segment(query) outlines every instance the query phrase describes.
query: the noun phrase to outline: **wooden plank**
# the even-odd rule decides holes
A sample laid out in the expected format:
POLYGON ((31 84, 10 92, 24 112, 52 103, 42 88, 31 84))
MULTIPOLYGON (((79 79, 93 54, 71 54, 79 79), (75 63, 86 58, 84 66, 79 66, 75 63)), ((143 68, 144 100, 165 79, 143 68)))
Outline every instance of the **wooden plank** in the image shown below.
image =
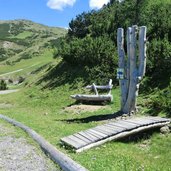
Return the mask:
POLYGON ((139 124, 139 126, 128 122, 124 122, 123 120, 120 121, 116 123, 122 125, 125 127, 127 128, 125 129, 132 129, 140 126, 139 124))
POLYGON ((112 134, 115 130, 104 125, 100 126, 96 128, 104 129, 103 130, 108 132, 111 133, 112 131, 112 134))
POLYGON ((158 127, 161 127, 169 123, 170 122, 166 122, 164 123, 158 123, 154 124, 141 127, 139 127, 130 131, 125 131, 110 137, 106 138, 107 139, 102 139, 94 143, 88 145, 77 150, 75 151, 80 152, 93 147, 98 146, 105 143, 106 142, 113 140, 120 139, 118 138, 123 138, 130 135, 143 131, 158 127))
POLYGON ((87 145, 86 144, 86 142, 80 139, 79 138, 72 135, 68 136, 68 138, 69 138, 76 142, 81 146, 87 145))
POLYGON ((123 130, 128 129, 128 127, 118 123, 119 122, 110 123, 113 125, 116 126, 123 128, 125 129, 123 130))
POLYGON ((104 126, 108 129, 110 129, 115 133, 116 133, 120 132, 124 130, 123 128, 117 127, 113 125, 108 124, 104 126))
POLYGON ((144 118, 143 119, 135 118, 137 119, 130 120, 128 121, 132 123, 136 123, 141 124, 141 126, 150 124, 151 123, 155 123, 144 118))
POLYGON ((168 119, 157 117, 145 117, 141 118, 133 118, 135 119, 128 121, 130 122, 139 123, 143 125, 147 124, 151 124, 161 122, 167 122, 168 120, 168 119))
POLYGON ((101 127, 102 128, 99 127, 98 129, 97 127, 93 129, 96 130, 99 132, 103 133, 107 136, 109 136, 113 134, 113 132, 109 131, 106 130, 101 127))
POLYGON ((133 123, 141 125, 139 126, 147 125, 148 122, 143 122, 139 120, 131 120, 128 122, 133 123))
POLYGON ((158 121, 160 120, 156 120, 149 118, 144 118, 145 121, 149 121, 152 125, 152 123, 157 123, 161 121, 162 120, 158 121))
POLYGON ((70 146, 74 147, 76 149, 80 148, 82 145, 78 144, 78 142, 76 142, 68 137, 65 137, 61 139, 61 141, 70 146))
POLYGON ((102 126, 101 127, 105 130, 113 133, 117 133, 118 131, 117 132, 116 128, 110 126, 104 125, 102 126))
POLYGON ((82 140, 87 143, 89 143, 93 142, 83 136, 77 133, 77 134, 72 135, 82 140))
POLYGON ((93 142, 97 140, 98 140, 98 138, 94 136, 93 136, 90 134, 86 132, 80 131, 82 132, 77 133, 83 136, 93 142))
POLYGON ((170 120, 166 118, 154 117, 149 117, 150 121, 151 120, 157 121, 164 122, 170 121, 170 120))
POLYGON ((106 137, 106 134, 102 133, 98 131, 93 128, 89 131, 91 131, 101 136, 102 138, 106 137))
POLYGON ((121 121, 131 124, 136 126, 134 127, 138 127, 142 125, 138 123, 136 123, 130 122, 130 120, 123 120, 121 121))
POLYGON ((93 136, 97 137, 99 139, 103 138, 99 135, 98 135, 95 133, 91 131, 90 130, 90 129, 85 132, 88 133, 92 135, 93 136))
MULTIPOLYGON (((151 123, 160 123, 160 122, 163 122, 162 120, 159 120, 159 119, 156 120, 156 119, 151 119, 151 118, 148 118, 148 121, 150 121, 151 123)), ((165 122, 165 121, 164 122, 165 122)))
POLYGON ((111 122, 107 124, 110 126, 116 128, 116 131, 120 132, 124 130, 125 128, 118 126, 115 125, 111 122))
POLYGON ((85 131, 82 131, 72 135, 63 138, 60 140, 76 149, 76 151, 81 151, 88 148, 92 147, 112 139, 116 139, 118 137, 123 137, 132 133, 135 133, 139 131, 137 130, 142 131, 148 129, 162 126, 167 124, 171 121, 168 119, 148 117, 145 117, 141 118, 135 118, 126 120, 122 120, 113 122, 109 122, 109 123, 92 128, 85 131))

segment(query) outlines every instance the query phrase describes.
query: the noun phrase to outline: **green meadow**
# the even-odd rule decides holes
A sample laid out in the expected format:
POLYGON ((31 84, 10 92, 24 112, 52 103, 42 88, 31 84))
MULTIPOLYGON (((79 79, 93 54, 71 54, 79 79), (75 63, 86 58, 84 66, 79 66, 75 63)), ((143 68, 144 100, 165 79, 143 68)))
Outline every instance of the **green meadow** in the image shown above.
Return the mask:
MULTIPOLYGON (((119 87, 114 87, 112 91, 114 101, 110 104, 106 104, 104 108, 94 111, 81 111, 76 110, 72 111, 67 109, 68 106, 75 105, 75 101, 70 98, 70 94, 81 93, 85 93, 84 88, 85 84, 83 80, 79 79, 79 75, 77 75, 76 79, 71 80, 72 73, 79 73, 79 69, 75 70, 73 67, 67 68, 64 73, 60 66, 62 62, 60 58, 54 61, 51 54, 47 59, 47 52, 44 59, 41 56, 41 64, 28 68, 28 66, 39 62, 38 57, 28 61, 27 68, 22 61, 13 66, 14 67, 11 71, 15 69, 24 68, 21 72, 15 73, 9 76, 17 77, 19 74, 26 75, 29 73, 22 85, 16 86, 14 87, 20 89, 19 92, 5 95, 0 95, 0 104, 9 104, 12 106, 7 108, 1 106, 0 113, 10 117, 30 127, 41 135, 58 149, 70 156, 70 157, 90 170, 96 171, 127 170, 158 170, 163 171, 171 169, 170 159, 171 153, 169 149, 171 148, 171 134, 163 135, 156 131, 142 134, 136 138, 130 141, 126 139, 126 140, 113 141, 78 154, 75 153, 72 149, 64 147, 60 142, 60 138, 107 122, 111 115, 114 117, 116 112, 120 109, 120 94, 119 87), (60 75, 54 77, 54 79, 48 76, 57 72, 60 75)), ((142 115, 144 108, 141 108, 139 115, 142 115)), ((140 103, 144 99, 142 95, 139 99, 140 103)), ((5 72, 9 71, 8 66, 5 72)))

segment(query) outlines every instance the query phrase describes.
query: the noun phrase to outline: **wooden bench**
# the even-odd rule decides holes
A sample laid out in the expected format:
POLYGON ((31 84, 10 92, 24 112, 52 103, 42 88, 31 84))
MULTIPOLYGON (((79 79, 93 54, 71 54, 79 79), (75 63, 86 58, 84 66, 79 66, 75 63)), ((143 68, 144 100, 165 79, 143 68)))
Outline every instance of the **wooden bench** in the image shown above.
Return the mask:
POLYGON ((85 101, 90 102, 88 101, 95 102, 105 102, 103 101, 109 102, 113 101, 113 97, 111 93, 111 90, 113 86, 112 84, 112 80, 111 78, 108 85, 101 85, 103 86, 96 85, 93 83, 92 85, 88 86, 85 87, 88 89, 94 90, 95 94, 95 95, 80 94, 72 95, 71 94, 71 98, 76 99, 78 101, 85 101), (101 90, 108 90, 108 94, 103 95, 98 93, 98 89, 101 90))

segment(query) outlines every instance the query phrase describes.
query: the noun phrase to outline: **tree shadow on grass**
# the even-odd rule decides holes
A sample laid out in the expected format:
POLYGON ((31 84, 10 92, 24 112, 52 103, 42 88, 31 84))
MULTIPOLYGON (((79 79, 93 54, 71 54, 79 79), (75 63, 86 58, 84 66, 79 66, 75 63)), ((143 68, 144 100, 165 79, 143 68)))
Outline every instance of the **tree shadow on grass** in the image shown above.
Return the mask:
POLYGON ((67 84, 70 84, 73 89, 75 84, 75 86, 77 86, 76 82, 83 80, 86 84, 86 72, 84 68, 80 66, 76 67, 74 67, 66 63, 61 61, 57 66, 53 67, 49 67, 46 72, 48 72, 39 80, 38 80, 36 84, 38 85, 43 83, 43 89, 47 89, 46 88, 50 89, 54 89, 56 87, 67 84))
POLYGON ((123 113, 120 111, 117 112, 112 114, 98 115, 91 116, 83 118, 68 119, 60 120, 55 120, 57 121, 61 121, 69 123, 87 123, 97 121, 95 122, 99 121, 103 121, 111 119, 114 119, 122 115, 123 113))
MULTIPOLYGON (((138 132, 138 133, 133 134, 129 136, 127 136, 118 140, 117 141, 117 142, 128 143, 137 143, 142 141, 143 140, 148 140, 152 137, 154 133, 158 133, 160 132, 160 128, 154 128, 147 130, 138 132)), ((145 147, 145 144, 144 145, 145 147)))

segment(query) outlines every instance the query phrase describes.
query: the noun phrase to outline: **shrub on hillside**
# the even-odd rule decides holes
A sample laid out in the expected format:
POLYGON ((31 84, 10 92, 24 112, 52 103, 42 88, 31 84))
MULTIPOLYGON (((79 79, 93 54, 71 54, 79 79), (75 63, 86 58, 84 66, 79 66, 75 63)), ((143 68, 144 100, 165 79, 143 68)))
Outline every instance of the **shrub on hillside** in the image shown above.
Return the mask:
POLYGON ((0 80, 0 90, 7 90, 8 89, 7 86, 6 82, 4 80, 0 80))
POLYGON ((147 73, 151 78, 151 86, 157 86, 168 85, 169 83, 169 79, 171 75, 171 44, 168 40, 168 38, 164 38, 163 40, 161 39, 153 39, 148 46, 147 56, 150 58, 147 61, 147 73))
POLYGON ((115 77, 115 72, 117 65, 117 60, 116 49, 114 44, 109 37, 105 35, 100 37, 94 38, 87 36, 83 39, 75 38, 71 41, 68 43, 67 41, 63 41, 61 48, 58 52, 59 55, 68 63, 74 66, 81 66, 86 69, 87 72, 91 79, 95 80, 99 82, 103 81, 106 79, 108 80, 110 77, 114 79, 115 77))
POLYGON ((150 106, 153 110, 152 109, 153 113, 156 112, 156 114, 162 111, 167 113, 168 116, 171 117, 171 112, 170 114, 171 108, 171 82, 170 80, 170 85, 166 88, 164 90, 160 90, 151 98, 151 102, 150 106))

